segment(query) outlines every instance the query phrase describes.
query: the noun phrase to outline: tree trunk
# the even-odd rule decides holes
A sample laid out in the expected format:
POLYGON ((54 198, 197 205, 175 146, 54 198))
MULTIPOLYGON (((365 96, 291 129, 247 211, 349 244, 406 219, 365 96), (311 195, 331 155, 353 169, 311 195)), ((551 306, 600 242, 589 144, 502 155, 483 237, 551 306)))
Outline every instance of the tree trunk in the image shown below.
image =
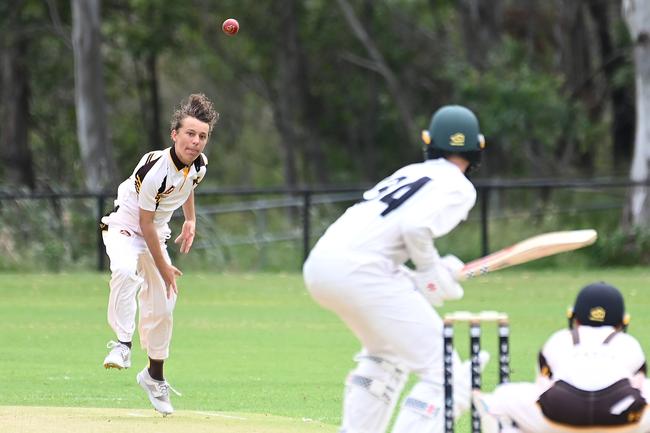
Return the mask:
POLYGON ((297 151, 300 147, 299 139, 300 135, 296 109, 294 105, 300 101, 296 87, 298 54, 297 39, 295 35, 297 31, 297 24, 294 19, 295 13, 293 0, 283 0, 274 4, 280 26, 280 47, 277 51, 277 72, 275 82, 271 89, 272 99, 275 108, 274 112, 275 122, 280 133, 284 152, 284 175, 286 187, 295 187, 298 183, 297 158, 297 151))
POLYGON ((0 107, 0 115, 4 122, 0 130, 0 150, 2 154, 2 161, 5 168, 5 178, 8 184, 14 186, 25 186, 33 190, 35 186, 35 180, 32 156, 28 139, 29 99, 30 90, 29 83, 29 68, 27 63, 28 41, 25 35, 18 29, 14 28, 7 38, 1 59, 1 83, 2 91, 0 107))
MULTIPOLYGON (((592 42, 593 38, 587 7, 587 1, 579 0, 568 2, 561 0, 556 0, 555 4, 557 12, 556 39, 559 46, 561 70, 566 78, 566 91, 574 98, 582 101, 587 108, 589 117, 596 124, 602 116, 602 103, 599 98, 600 94, 593 76, 594 72, 593 64, 600 64, 595 58, 597 54, 593 47, 597 44, 592 42)), ((583 150, 570 139, 556 143, 555 154, 562 155, 561 160, 568 162, 570 161, 584 173, 591 174, 594 170, 594 152, 590 149, 583 150)), ((569 119, 568 124, 572 124, 574 119, 569 119)))
MULTIPOLYGON (((634 44, 634 50, 636 93, 636 132, 634 154, 630 174, 631 181, 644 182, 648 180, 650 160, 650 3, 646 0, 623 0, 623 14, 634 44)), ((648 200, 648 187, 634 187, 630 199, 630 216, 632 225, 646 227, 650 224, 650 204, 648 200)))
POLYGON ((78 136, 82 161, 85 171, 85 185, 91 191, 102 191, 116 186, 116 167, 108 137, 106 121, 106 108, 101 50, 100 19, 101 0, 71 0, 73 16, 73 45, 75 69, 75 99, 78 136))
POLYGON ((148 132, 150 148, 154 149, 158 149, 166 147, 164 144, 161 134, 160 103, 158 79, 157 60, 157 55, 154 53, 149 53, 146 58, 146 62, 148 74, 148 83, 150 99, 148 110, 150 110, 150 117, 149 134, 148 132))
POLYGON ((413 116, 411 112, 411 103, 408 98, 406 89, 400 83, 397 77, 386 61, 383 55, 370 36, 356 15, 348 0, 336 0, 349 26, 357 38, 362 44, 373 62, 376 69, 386 82, 389 91, 396 106, 403 123, 406 135, 406 140, 410 146, 416 146, 420 135, 413 116))
POLYGON ((463 37, 467 59, 471 65, 480 70, 484 69, 487 63, 489 50, 496 45, 500 38, 501 29, 502 13, 501 0, 492 0, 488 1, 480 0, 459 0, 458 5, 462 20, 464 30, 460 32, 463 37))
POLYGON ((602 67, 605 78, 609 88, 608 92, 611 105, 612 115, 611 135, 612 139, 612 158, 615 169, 629 166, 633 155, 633 148, 635 123, 634 96, 630 87, 617 83, 616 75, 627 63, 626 57, 617 52, 620 47, 615 47, 611 32, 614 26, 610 15, 615 14, 616 20, 620 18, 621 11, 619 7, 612 8, 610 0, 595 0, 588 3, 589 10, 595 24, 598 43, 600 50, 602 67))

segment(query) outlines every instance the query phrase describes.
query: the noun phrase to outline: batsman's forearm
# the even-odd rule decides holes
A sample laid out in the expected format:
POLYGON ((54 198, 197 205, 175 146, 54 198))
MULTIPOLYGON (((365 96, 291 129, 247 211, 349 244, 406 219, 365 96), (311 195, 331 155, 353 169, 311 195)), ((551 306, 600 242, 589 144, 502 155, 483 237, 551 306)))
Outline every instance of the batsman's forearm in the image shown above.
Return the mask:
POLYGON ((402 229, 402 235, 409 257, 418 271, 425 271, 432 268, 440 260, 440 256, 433 243, 431 231, 425 227, 408 227, 402 229))

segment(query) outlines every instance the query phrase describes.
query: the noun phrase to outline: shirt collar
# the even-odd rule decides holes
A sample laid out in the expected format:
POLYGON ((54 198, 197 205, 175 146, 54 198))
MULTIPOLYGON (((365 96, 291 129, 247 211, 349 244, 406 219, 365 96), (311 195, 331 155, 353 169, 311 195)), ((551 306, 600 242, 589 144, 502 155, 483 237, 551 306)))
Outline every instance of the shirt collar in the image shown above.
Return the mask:
POLYGON ((175 151, 175 147, 173 145, 170 149, 170 155, 173 163, 178 172, 179 171, 185 168, 189 167, 189 165, 184 164, 178 157, 175 151))

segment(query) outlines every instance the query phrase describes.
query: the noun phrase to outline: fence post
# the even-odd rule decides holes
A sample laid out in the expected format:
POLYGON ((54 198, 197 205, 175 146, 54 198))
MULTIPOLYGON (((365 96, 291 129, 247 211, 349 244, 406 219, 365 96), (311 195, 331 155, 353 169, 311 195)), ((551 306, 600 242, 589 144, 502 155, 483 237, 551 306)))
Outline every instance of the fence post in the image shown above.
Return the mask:
POLYGON ((481 205, 480 209, 481 231, 481 238, 482 252, 481 256, 486 256, 489 252, 489 228, 488 224, 489 204, 489 198, 490 186, 484 186, 480 189, 481 205))
MULTIPOLYGON (((104 270, 104 248, 102 236, 102 231, 97 227, 97 265, 100 272, 104 270)), ((105 198, 101 192, 97 197, 97 211, 98 219, 101 219, 104 214, 105 198)))
POLYGON ((309 254, 310 248, 310 216, 311 194, 311 190, 303 190, 303 206, 302 210, 303 230, 303 263, 305 262, 309 254))

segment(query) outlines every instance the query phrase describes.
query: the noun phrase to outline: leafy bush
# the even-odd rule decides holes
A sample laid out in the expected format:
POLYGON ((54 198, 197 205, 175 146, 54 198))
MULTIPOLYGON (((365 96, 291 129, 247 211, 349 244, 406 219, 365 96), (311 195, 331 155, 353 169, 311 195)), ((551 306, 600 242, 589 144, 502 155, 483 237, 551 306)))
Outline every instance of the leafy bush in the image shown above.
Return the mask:
MULTIPOLYGON (((599 239, 594 246, 530 263, 532 267, 565 267, 638 265, 650 263, 650 230, 623 231, 620 227, 622 209, 627 199, 626 188, 576 189, 546 189, 492 190, 489 195, 488 224, 488 252, 493 252, 523 239, 543 232, 592 228, 598 231, 599 239)), ((303 229, 300 202, 285 196, 239 197, 235 196, 201 195, 197 201, 198 224, 197 237, 190 255, 180 255, 173 239, 180 231, 183 219, 180 211, 171 222, 173 236, 167 247, 173 260, 184 270, 245 271, 299 271, 303 258, 303 229), (283 203, 293 203, 291 207, 273 207, 283 203)), ((96 268, 98 260, 97 203, 95 199, 67 198, 69 199, 0 200, 0 270, 36 270, 63 271, 96 268)), ((434 241, 441 254, 455 254, 466 262, 484 255, 480 200, 465 222, 449 234, 434 241)), ((329 203, 317 194, 310 209, 310 247, 354 200, 351 194, 329 203)))
POLYGON ((630 230, 618 228, 609 233, 602 233, 598 243, 595 246, 593 252, 593 259, 595 264, 605 266, 635 266, 643 264, 650 264, 650 229, 637 227, 630 230))

